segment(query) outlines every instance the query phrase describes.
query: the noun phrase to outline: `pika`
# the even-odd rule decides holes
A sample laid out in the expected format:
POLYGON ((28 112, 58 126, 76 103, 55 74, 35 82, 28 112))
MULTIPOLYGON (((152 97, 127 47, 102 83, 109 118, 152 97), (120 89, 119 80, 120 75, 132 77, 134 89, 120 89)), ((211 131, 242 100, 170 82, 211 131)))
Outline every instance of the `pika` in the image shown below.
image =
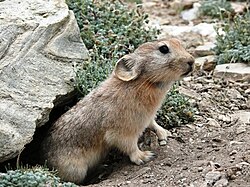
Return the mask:
POLYGON ((97 165, 106 155, 111 148, 117 148, 124 153, 127 154, 132 162, 139 165, 150 160, 155 155, 150 151, 141 151, 138 147, 138 139, 146 128, 154 129, 159 140, 163 140, 167 138, 167 131, 156 123, 154 119, 158 109, 159 109, 166 93, 174 82, 192 71, 194 59, 181 45, 177 39, 161 39, 161 40, 145 43, 140 46, 132 53, 124 56, 118 60, 111 75, 95 89, 81 100, 73 107, 59 118, 51 127, 47 135, 42 143, 41 154, 48 167, 56 169, 62 180, 78 183, 83 182, 88 170, 97 165))

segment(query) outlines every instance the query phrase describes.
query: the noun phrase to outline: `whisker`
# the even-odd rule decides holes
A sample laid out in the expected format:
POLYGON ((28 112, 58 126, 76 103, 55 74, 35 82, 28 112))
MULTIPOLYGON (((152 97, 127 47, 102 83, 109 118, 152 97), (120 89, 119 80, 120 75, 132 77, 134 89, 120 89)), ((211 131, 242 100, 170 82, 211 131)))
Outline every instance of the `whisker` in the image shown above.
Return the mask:
POLYGON ((145 90, 146 92, 154 83, 158 82, 159 76, 157 75, 153 75, 155 76, 152 76, 150 81, 148 85, 145 90))
POLYGON ((151 76, 144 80, 139 86, 136 90, 136 92, 139 92, 142 86, 144 86, 144 84, 146 84, 151 78, 155 76, 154 74, 153 76, 151 76))

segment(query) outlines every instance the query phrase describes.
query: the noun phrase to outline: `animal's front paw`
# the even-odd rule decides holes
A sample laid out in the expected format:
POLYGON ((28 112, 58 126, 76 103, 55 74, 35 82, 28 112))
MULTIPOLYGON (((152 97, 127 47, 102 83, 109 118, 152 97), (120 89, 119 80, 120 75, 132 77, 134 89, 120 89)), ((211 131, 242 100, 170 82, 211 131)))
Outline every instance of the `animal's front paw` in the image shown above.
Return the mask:
POLYGON ((170 135, 171 137, 171 132, 170 132, 157 124, 155 120, 152 120, 150 124, 149 123, 149 127, 155 131, 157 135, 159 142, 160 145, 163 146, 167 144, 167 139, 170 135))
POLYGON ((167 140, 170 135, 171 137, 171 134, 168 130, 164 129, 160 129, 162 130, 158 131, 158 137, 159 145, 161 146, 165 146, 167 144, 167 140))
POLYGON ((149 151, 142 151, 138 150, 138 151, 131 154, 130 156, 130 160, 134 163, 138 165, 141 165, 145 163, 146 162, 150 161, 155 155, 153 152, 149 151))

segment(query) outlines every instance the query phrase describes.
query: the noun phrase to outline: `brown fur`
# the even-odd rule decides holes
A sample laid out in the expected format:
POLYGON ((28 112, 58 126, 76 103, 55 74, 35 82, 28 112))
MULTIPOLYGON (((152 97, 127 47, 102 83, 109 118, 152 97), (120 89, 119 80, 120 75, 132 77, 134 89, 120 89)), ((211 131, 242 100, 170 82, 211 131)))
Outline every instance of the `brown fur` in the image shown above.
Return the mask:
POLYGON ((96 165, 103 158, 112 147, 117 148, 127 154, 132 162, 139 164, 146 162, 152 158, 153 153, 149 151, 140 151, 137 145, 138 138, 143 132, 148 127, 155 130, 159 139, 167 139, 167 132, 155 122, 154 118, 163 100, 166 93, 174 81, 180 79, 182 76, 191 71, 191 67, 194 61, 193 57, 185 51, 178 40, 172 39, 170 40, 161 40, 153 42, 149 42, 142 45, 133 53, 125 56, 118 61, 113 72, 108 79, 90 93, 56 121, 52 126, 48 134, 42 144, 42 157, 46 160, 49 167, 57 169, 60 177, 64 180, 77 183, 81 183, 84 179, 88 170, 96 165), (170 52, 166 54, 161 53, 158 48, 163 45, 167 45, 170 52))

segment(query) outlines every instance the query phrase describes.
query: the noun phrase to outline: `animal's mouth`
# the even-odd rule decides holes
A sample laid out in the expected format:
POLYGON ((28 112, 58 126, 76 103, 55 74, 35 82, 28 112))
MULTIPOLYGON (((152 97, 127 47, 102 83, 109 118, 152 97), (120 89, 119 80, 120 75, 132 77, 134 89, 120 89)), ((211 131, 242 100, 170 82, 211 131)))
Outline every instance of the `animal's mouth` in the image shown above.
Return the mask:
POLYGON ((188 70, 183 74, 182 75, 182 76, 186 76, 193 71, 193 67, 191 66, 189 66, 188 70))

